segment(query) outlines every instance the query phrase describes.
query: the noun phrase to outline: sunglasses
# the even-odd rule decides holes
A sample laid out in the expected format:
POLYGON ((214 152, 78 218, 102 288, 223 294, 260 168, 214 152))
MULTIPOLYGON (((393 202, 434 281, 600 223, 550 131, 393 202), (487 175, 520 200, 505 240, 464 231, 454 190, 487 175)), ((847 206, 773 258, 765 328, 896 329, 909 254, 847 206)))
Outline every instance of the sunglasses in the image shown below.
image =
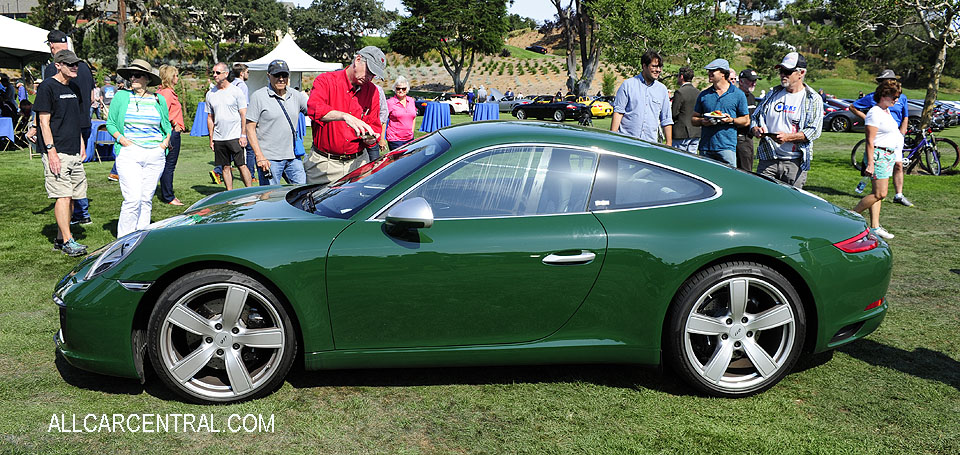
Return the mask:
POLYGON ((289 73, 281 72, 281 73, 273 74, 270 76, 280 79, 288 79, 289 77, 289 73))
POLYGON ((76 62, 71 64, 67 63, 61 63, 64 65, 68 67, 77 67, 79 66, 79 62, 76 62))
POLYGON ((395 90, 400 91, 407 91, 408 89, 408 87, 396 87, 395 90))
POLYGON ((136 72, 136 71, 130 73, 130 77, 131 79, 136 78, 146 78, 147 76, 145 73, 141 72, 136 72))
POLYGON ((779 70, 779 74, 783 76, 787 76, 791 75, 798 70, 794 69, 790 69, 780 68, 779 70))
POLYGON ((212 74, 215 75, 225 74, 227 72, 225 71, 213 71, 212 74))

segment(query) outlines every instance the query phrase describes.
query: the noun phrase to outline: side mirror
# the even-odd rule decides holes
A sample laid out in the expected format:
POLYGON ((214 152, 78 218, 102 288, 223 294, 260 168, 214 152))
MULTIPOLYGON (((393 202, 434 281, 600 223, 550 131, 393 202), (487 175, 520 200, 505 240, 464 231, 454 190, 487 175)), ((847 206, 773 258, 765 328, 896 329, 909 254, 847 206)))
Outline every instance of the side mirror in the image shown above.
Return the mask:
POLYGON ((385 220, 387 230, 391 233, 399 233, 409 229, 430 228, 434 221, 434 217, 432 208, 428 202, 422 197, 418 197, 411 199, 402 201, 388 211, 385 220))

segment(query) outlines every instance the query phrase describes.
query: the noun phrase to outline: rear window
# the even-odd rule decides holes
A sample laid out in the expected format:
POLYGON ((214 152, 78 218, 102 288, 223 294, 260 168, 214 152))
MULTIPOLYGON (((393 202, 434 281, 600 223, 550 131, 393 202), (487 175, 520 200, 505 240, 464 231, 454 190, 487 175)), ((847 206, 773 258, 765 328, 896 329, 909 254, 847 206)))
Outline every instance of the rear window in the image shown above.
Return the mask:
POLYGON ((670 205, 711 198, 717 193, 710 185, 691 176, 636 160, 614 155, 601 155, 597 175, 590 201, 590 210, 595 211, 636 208, 670 205))

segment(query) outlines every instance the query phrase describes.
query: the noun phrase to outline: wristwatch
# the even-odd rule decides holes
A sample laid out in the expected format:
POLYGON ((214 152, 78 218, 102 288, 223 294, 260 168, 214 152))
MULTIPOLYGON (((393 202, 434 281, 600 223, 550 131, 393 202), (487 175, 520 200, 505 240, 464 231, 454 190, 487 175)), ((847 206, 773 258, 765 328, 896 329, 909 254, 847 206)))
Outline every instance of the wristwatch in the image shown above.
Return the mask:
POLYGON ((45 144, 45 146, 46 150, 50 150, 54 148, 55 147, 54 144, 50 143, 52 144, 45 144))

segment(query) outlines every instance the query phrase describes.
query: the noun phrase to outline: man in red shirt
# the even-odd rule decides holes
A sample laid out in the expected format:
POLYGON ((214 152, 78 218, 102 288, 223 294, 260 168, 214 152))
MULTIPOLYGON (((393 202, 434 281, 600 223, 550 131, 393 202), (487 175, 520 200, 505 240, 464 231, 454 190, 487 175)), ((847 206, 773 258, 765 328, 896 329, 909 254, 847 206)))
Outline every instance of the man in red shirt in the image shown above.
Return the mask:
POLYGON ((378 91, 372 81, 374 77, 383 78, 386 65, 384 53, 376 46, 367 46, 359 51, 350 65, 343 70, 321 74, 315 80, 309 96, 307 112, 313 123, 313 144, 312 151, 305 163, 306 183, 327 185, 334 182, 367 162, 367 149, 377 144, 382 128, 379 116, 380 111, 378 91))

